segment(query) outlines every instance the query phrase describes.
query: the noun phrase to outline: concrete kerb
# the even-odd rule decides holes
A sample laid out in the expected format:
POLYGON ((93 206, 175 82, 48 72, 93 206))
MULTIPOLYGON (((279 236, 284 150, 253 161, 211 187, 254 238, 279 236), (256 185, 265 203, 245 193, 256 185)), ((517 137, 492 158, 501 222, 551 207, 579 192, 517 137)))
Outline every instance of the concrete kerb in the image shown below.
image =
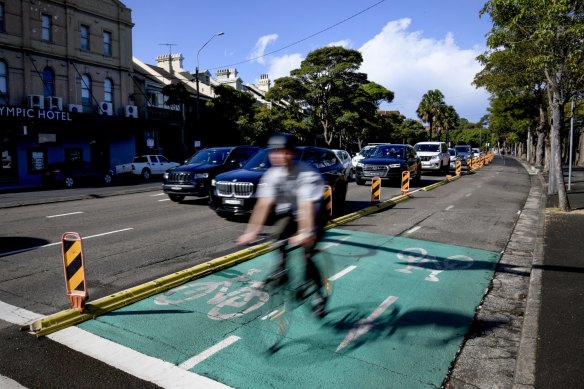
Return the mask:
MULTIPOLYGON (((68 309, 39 319, 22 327, 21 330, 30 332, 40 337, 83 322, 89 320, 157 294, 161 293, 190 281, 254 258, 272 250, 267 242, 217 258, 210 261, 154 280, 99 299, 86 304, 84 313, 77 309, 68 309)), ((332 220, 328 223, 325 229, 333 228, 367 215, 381 211, 411 198, 412 194, 420 190, 430 190, 456 180, 461 177, 454 177, 449 180, 445 180, 427 187, 421 188, 406 195, 400 195, 364 209, 332 220)))

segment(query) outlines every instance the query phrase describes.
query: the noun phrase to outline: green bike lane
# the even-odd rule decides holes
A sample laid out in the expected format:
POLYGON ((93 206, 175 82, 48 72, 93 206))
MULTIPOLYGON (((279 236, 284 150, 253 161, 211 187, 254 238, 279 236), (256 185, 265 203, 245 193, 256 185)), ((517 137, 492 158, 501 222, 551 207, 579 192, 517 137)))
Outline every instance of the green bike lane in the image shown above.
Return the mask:
MULTIPOLYGON (((282 387, 346 387, 423 388, 440 386, 461 344, 494 272, 500 253, 465 247, 343 229, 327 230, 319 260, 329 275, 334 274, 327 316, 321 319, 312 316, 309 302, 289 313, 289 328, 277 352, 269 352, 267 343, 276 330, 274 323, 267 319, 269 295, 260 286, 273 267, 276 253, 272 252, 136 303, 79 325, 82 329, 140 352, 233 387, 244 388, 282 387)), ((290 261, 294 281, 303 271, 299 252, 292 252, 290 261)))

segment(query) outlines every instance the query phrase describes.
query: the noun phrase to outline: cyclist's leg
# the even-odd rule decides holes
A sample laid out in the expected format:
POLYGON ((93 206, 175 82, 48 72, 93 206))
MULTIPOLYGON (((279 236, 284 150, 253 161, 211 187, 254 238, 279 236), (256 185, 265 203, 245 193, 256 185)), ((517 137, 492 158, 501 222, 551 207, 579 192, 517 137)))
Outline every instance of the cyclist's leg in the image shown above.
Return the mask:
POLYGON ((323 276, 314 260, 314 256, 317 250, 316 246, 322 239, 325 233, 324 228, 328 220, 328 213, 325 207, 321 205, 318 209, 315 221, 316 232, 315 230, 316 237, 313 243, 309 246, 305 247, 306 275, 306 279, 314 282, 316 289, 316 296, 313 302, 313 312, 319 316, 325 316, 325 309, 328 295, 323 280, 323 276))
MULTIPOLYGON (((275 224, 274 236, 277 241, 286 240, 292 236, 297 230, 297 224, 292 214, 286 214, 279 217, 275 224)), ((286 271, 286 262, 287 256, 286 245, 282 245, 279 249, 279 254, 277 260, 275 269, 271 277, 277 279, 283 283, 287 282, 286 271)))

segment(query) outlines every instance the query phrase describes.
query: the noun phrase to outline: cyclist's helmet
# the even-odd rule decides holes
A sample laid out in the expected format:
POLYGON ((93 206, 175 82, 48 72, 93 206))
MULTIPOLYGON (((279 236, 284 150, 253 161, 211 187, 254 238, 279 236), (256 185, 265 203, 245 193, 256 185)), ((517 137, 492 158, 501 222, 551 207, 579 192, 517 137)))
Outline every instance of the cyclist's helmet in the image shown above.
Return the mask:
POLYGON ((284 149, 294 151, 296 150, 297 142, 296 138, 292 134, 284 133, 280 133, 272 136, 268 141, 268 149, 284 149))

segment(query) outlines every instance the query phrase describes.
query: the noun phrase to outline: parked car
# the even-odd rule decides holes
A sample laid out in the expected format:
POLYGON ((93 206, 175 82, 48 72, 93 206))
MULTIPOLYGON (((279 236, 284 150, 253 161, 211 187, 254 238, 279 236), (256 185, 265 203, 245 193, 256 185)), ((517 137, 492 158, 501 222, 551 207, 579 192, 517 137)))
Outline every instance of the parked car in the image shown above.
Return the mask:
POLYGON ((354 173, 354 169, 352 163, 352 159, 350 155, 346 150, 334 149, 333 150, 333 151, 337 156, 345 168, 345 172, 347 176, 349 181, 353 179, 354 173))
POLYGON ((379 177, 383 181, 392 181, 401 182, 402 172, 409 171, 411 179, 418 184, 421 179, 422 171, 421 160, 412 146, 405 144, 389 144, 377 146, 372 154, 358 162, 355 171, 355 180, 358 185, 364 185, 366 180, 368 180, 375 176, 379 177))
POLYGON ((456 145, 454 148, 457 152, 459 156, 461 159, 461 165, 463 166, 467 166, 467 161, 474 156, 472 154, 472 149, 470 145, 456 145))
POLYGON ((473 157, 480 157, 482 154, 481 150, 479 149, 481 148, 472 148, 473 157))
MULTIPOLYGON (((250 214, 256 202, 256 192, 261 177, 271 165, 268 158, 269 149, 262 149, 247 162, 242 168, 217 175, 212 184, 212 188, 210 205, 220 216, 241 215, 250 214)), ((326 148, 307 146, 297 147, 297 158, 317 168, 322 175, 327 185, 332 186, 333 210, 342 208, 345 202, 348 185, 348 180, 344 173, 344 168, 333 151, 326 148)))
POLYGON ((377 145, 367 145, 362 148, 352 159, 352 160, 353 169, 355 169, 358 162, 372 153, 374 149, 377 145))
POLYGON ((49 164, 42 174, 42 181, 43 185, 52 186, 63 186, 67 188, 71 188, 83 185, 93 184, 94 185, 109 185, 112 183, 113 171, 106 169, 97 168, 90 162, 81 161, 79 162, 65 162, 49 164))
POLYGON ((450 169, 452 170, 456 169, 456 161, 460 160, 462 158, 460 158, 456 149, 452 148, 448 148, 448 149, 450 156, 450 169))
POLYGON ((185 164, 170 170, 163 174, 163 192, 167 194, 172 201, 177 202, 181 202, 187 196, 192 196, 203 197, 208 196, 211 189, 211 182, 217 174, 231 170, 241 168, 246 161, 260 150, 260 147, 250 146, 233 146, 229 147, 216 147, 203 149, 196 153, 187 160, 185 164))
POLYGON ((164 155, 155 154, 157 155, 139 155, 134 157, 131 163, 120 164, 115 166, 115 174, 120 175, 134 175, 141 176, 144 181, 149 181, 152 175, 161 175, 169 169, 179 166, 181 163, 169 161, 164 155))
POLYGON ((445 142, 420 142, 414 145, 414 149, 415 149, 422 162, 422 170, 436 171, 446 173, 448 172, 450 164, 450 155, 448 151, 448 148, 445 142))

